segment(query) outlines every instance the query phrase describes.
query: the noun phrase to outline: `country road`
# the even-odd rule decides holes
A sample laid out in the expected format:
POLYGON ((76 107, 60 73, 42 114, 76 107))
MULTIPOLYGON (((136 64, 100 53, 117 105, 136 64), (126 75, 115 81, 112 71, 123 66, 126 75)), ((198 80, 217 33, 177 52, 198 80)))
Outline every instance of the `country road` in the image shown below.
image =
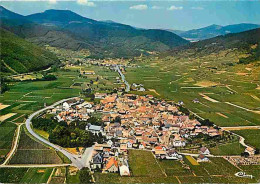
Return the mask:
POLYGON ((18 165, 0 165, 0 168, 40 168, 55 167, 64 167, 72 165, 70 164, 28 164, 22 165, 24 164, 20 164, 18 165))
POLYGON ((26 127, 29 132, 29 133, 42 142, 52 147, 58 151, 59 151, 62 153, 71 160, 73 166, 78 167, 76 168, 81 169, 86 166, 82 159, 80 158, 76 155, 72 154, 63 148, 59 146, 49 142, 49 141, 43 138, 33 131, 32 127, 31 126, 32 122, 30 121, 32 120, 34 116, 38 115, 38 114, 47 110, 53 108, 59 104, 72 99, 76 97, 71 97, 73 98, 64 99, 54 103, 54 104, 51 105, 35 112, 29 116, 25 123, 26 125, 26 127))
POLYGON ((23 124, 19 124, 17 130, 17 134, 15 138, 14 144, 11 150, 6 159, 2 165, 6 165, 14 153, 17 147, 19 138, 20 137, 20 133, 21 125, 23 124))
POLYGON ((117 65, 116 64, 116 69, 121 77, 126 86, 126 92, 129 92, 130 90, 130 86, 128 82, 127 82, 125 77, 121 70, 120 71, 120 67, 117 65))

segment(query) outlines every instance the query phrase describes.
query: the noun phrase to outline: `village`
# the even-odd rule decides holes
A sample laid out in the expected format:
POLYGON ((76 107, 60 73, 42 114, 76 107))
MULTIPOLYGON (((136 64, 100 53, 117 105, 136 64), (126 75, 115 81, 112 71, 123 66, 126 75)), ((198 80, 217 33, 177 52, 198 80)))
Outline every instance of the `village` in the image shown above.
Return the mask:
MULTIPOLYGON (((124 94, 120 95, 116 93, 109 94, 103 93, 95 93, 95 99, 100 99, 100 103, 95 104, 91 102, 84 101, 83 99, 77 98, 67 101, 62 104, 57 106, 48 112, 54 114, 57 121, 64 121, 68 124, 76 120, 87 121, 94 113, 100 113, 103 124, 99 126, 90 124, 86 125, 86 131, 90 131, 94 134, 101 134, 106 137, 106 141, 101 144, 95 143, 90 164, 90 168, 94 171, 118 173, 122 176, 131 176, 128 162, 128 149, 148 150, 152 152, 155 158, 159 159, 176 160, 183 160, 182 152, 177 151, 188 145, 187 139, 191 139, 199 134, 203 134, 213 138, 221 136, 223 132, 215 127, 209 126, 202 126, 200 122, 196 119, 191 119, 179 111, 177 105, 171 102, 159 100, 151 95, 141 96, 133 94, 124 94)), ((197 162, 209 162, 212 155, 207 147, 203 146, 199 148, 197 156, 197 162)))

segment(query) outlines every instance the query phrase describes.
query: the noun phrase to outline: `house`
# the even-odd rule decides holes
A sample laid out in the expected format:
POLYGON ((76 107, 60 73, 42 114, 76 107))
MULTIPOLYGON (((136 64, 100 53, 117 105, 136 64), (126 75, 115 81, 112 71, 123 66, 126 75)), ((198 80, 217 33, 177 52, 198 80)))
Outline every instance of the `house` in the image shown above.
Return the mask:
POLYGON ((104 168, 104 171, 111 172, 113 173, 118 172, 118 163, 115 158, 116 157, 110 157, 107 162, 104 168))
POLYGON ((197 162, 208 162, 209 160, 205 155, 201 154, 200 154, 197 159, 197 162))
POLYGON ((128 167, 125 165, 123 165, 119 167, 120 175, 121 176, 130 176, 130 172, 128 167))
POLYGON ((100 153, 96 153, 93 157, 91 163, 91 169, 97 169, 97 168, 101 169, 102 168, 103 158, 101 153, 99 152, 100 153))
POLYGON ((105 93, 95 93, 95 98, 98 99, 103 99, 108 95, 105 93))
POLYGON ((127 142, 127 148, 132 148, 134 141, 131 141, 131 140, 127 142))
POLYGON ((100 126, 88 124, 86 127, 86 130, 92 132, 94 134, 102 133, 102 127, 100 126))
POLYGON ((245 152, 247 152, 250 156, 255 154, 255 149, 249 146, 247 148, 246 146, 245 152))
POLYGON ((146 145, 144 142, 141 142, 139 145, 139 149, 145 149, 146 145))
POLYGON ((210 153, 209 149, 205 147, 201 147, 200 150, 200 154, 207 155, 211 154, 210 153))
POLYGON ((161 158, 166 156, 166 151, 164 150, 155 150, 155 156, 157 157, 161 157, 161 158))
POLYGON ((70 109, 70 104, 69 106, 68 102, 64 102, 63 105, 63 109, 67 110, 66 111, 70 109))
POLYGON ((173 160, 182 160, 182 156, 177 153, 175 149, 171 149, 167 151, 166 159, 173 160))

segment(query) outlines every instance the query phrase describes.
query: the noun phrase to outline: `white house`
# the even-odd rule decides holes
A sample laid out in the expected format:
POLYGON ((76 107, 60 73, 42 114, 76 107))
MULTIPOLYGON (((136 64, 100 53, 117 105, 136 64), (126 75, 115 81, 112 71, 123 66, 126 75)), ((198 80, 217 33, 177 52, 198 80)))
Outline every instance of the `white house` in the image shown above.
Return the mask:
POLYGON ((70 109, 70 105, 66 102, 64 102, 63 105, 63 109, 68 110, 70 109))
POLYGON ((209 149, 205 147, 201 147, 200 150, 200 154, 207 155, 211 154, 210 153, 209 149))
POLYGON ((130 172, 128 167, 125 165, 123 165, 119 167, 120 175, 121 176, 130 176, 130 172))
POLYGON ((207 162, 210 160, 204 155, 202 154, 201 153, 197 159, 197 162, 207 162))

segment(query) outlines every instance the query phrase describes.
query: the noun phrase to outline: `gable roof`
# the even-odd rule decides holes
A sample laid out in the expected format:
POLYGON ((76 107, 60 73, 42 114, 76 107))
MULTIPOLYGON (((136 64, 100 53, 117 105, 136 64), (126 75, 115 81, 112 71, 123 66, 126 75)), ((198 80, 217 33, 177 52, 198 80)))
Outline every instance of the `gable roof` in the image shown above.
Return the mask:
POLYGON ((114 157, 111 157, 108 161, 106 165, 105 170, 111 169, 110 168, 114 165, 116 167, 118 167, 118 164, 114 157))

